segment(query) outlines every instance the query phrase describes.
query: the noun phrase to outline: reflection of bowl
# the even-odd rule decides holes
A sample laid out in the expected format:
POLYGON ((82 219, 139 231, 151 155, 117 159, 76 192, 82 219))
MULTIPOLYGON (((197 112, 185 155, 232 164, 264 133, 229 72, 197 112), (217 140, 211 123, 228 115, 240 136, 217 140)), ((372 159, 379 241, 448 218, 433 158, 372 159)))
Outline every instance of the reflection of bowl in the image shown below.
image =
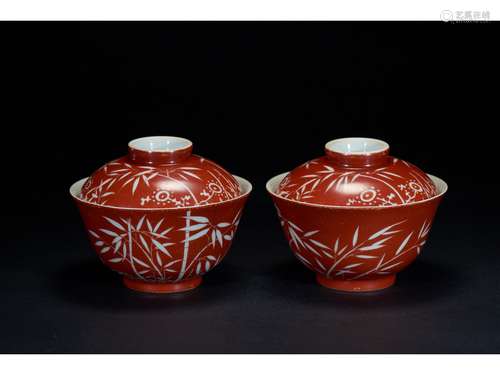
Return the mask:
POLYGON ((218 264, 228 251, 240 220, 242 210, 252 187, 248 181, 235 176, 241 189, 241 194, 235 198, 220 202, 195 207, 163 208, 133 208, 106 206, 86 201, 80 197, 80 192, 87 179, 82 179, 71 186, 70 192, 79 209, 93 247, 103 263, 113 270, 123 275, 125 286, 138 291, 164 293, 177 292, 192 289, 200 284, 202 276, 218 264))
POLYGON ((437 189, 437 195, 421 201, 393 206, 375 207, 353 206, 330 206, 296 201, 277 195, 277 189, 287 173, 270 178, 266 186, 275 204, 286 237, 294 254, 307 267, 317 273, 317 282, 326 287, 346 291, 368 291, 381 289, 391 286, 395 281, 396 274, 410 264, 420 252, 427 239, 436 210, 447 188, 446 183, 439 178, 429 175, 437 189))

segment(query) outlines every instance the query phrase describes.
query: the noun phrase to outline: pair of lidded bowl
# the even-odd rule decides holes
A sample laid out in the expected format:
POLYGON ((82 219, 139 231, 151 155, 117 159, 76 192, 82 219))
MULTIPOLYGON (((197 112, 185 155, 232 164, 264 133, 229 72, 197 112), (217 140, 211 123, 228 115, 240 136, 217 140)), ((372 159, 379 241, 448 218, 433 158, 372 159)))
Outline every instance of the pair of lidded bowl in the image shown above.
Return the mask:
MULTIPOLYGON (((186 139, 174 137, 147 137, 130 141, 128 155, 106 164, 89 177, 72 184, 71 193, 77 204, 94 248, 103 262, 113 270, 122 274, 125 285, 136 290, 148 292, 176 292, 192 289, 200 284, 202 275, 218 265, 228 251, 240 220, 243 207, 252 188, 249 182, 228 172, 217 164, 192 153, 192 143, 186 139)), ((394 283, 395 274, 412 262, 426 241, 439 202, 446 189, 446 184, 438 178, 427 175, 413 165, 389 156, 389 146, 384 142, 366 138, 345 138, 326 143, 326 156, 309 161, 290 172, 276 176, 267 182, 267 188, 273 199, 283 228, 292 250, 299 260, 316 273, 318 282, 329 288, 351 291, 366 291, 386 288, 394 283)))

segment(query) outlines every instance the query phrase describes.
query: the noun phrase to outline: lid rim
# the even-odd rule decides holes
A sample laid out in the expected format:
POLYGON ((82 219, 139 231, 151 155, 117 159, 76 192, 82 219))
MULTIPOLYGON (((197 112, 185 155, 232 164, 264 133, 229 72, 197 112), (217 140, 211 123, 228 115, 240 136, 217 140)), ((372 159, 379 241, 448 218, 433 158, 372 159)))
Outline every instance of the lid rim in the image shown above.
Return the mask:
POLYGON ((80 203, 102 208, 121 210, 152 211, 179 211, 188 209, 205 208, 232 202, 243 198, 247 198, 253 189, 252 184, 247 180, 239 176, 232 174, 238 183, 241 190, 240 194, 232 198, 219 202, 213 202, 206 204, 181 207, 136 207, 116 206, 99 204, 85 200, 77 196, 81 190, 81 188, 90 176, 78 180, 71 185, 69 191, 71 197, 80 203), (74 191, 74 189, 78 188, 77 184, 81 184, 78 191, 74 191))
POLYGON ((276 185, 276 190, 283 179, 291 172, 286 172, 274 176, 267 181, 266 185, 266 189, 269 194, 274 197, 288 202, 294 204, 319 208, 345 209, 350 210, 381 210, 402 208, 427 203, 443 197, 448 190, 448 184, 439 177, 423 172, 435 183, 436 187, 440 189, 439 193, 431 197, 418 201, 387 206, 359 206, 353 205, 349 206, 345 205, 332 205, 316 203, 306 202, 303 201, 290 199, 279 195, 271 189, 271 183, 275 183, 273 180, 280 178, 276 185))

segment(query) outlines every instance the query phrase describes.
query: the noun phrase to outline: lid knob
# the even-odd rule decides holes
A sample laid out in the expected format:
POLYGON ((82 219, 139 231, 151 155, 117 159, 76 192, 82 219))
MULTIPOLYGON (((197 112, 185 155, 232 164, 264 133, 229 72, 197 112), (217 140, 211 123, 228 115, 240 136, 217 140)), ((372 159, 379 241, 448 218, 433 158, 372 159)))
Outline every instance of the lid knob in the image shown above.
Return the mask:
POLYGON ((190 157, 192 153, 192 142, 184 138, 169 136, 153 136, 134 139, 128 145, 128 156, 131 162, 135 164, 155 165, 164 164, 171 164, 179 162, 190 157))
POLYGON ((380 167, 386 165, 389 161, 389 145, 385 142, 377 139, 353 137, 351 138, 344 138, 332 140, 325 145, 325 152, 327 156, 334 164, 347 168, 355 168, 380 167))

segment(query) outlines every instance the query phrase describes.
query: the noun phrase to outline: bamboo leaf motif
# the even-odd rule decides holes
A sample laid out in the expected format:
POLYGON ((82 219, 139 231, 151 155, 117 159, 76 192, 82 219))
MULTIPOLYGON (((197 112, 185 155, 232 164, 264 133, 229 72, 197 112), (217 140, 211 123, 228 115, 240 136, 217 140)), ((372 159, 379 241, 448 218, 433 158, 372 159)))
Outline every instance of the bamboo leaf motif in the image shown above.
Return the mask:
POLYGON ((313 239, 309 239, 310 242, 321 248, 325 249, 329 249, 328 246, 325 245, 320 242, 313 239))
POLYGON ((353 237, 352 242, 352 246, 356 246, 358 240, 359 226, 358 226, 355 231, 353 237))
POLYGON ((137 188, 138 184, 140 180, 140 177, 137 177, 137 179, 136 177, 132 187, 132 194, 135 194, 135 192, 137 188))
POLYGON ((215 230, 216 234, 216 237, 221 247, 223 246, 222 232, 221 234, 220 230, 215 230))
POLYGON ((335 179, 331 181, 325 190, 325 192, 327 192, 334 186, 337 181, 336 179, 335 179))
POLYGON ((384 243, 385 242, 392 238, 392 236, 391 236, 384 238, 370 245, 361 247, 358 249, 361 251, 368 251, 378 249, 384 246, 385 246, 384 243))
POLYGON ((163 237, 173 229, 171 226, 170 228, 168 228, 159 234, 159 236, 163 237))
POLYGON ((187 167, 182 167, 179 169, 186 170, 201 170, 201 168, 197 167, 189 167, 185 166, 187 167))
POLYGON ((289 221, 288 222, 289 226, 300 232, 303 232, 303 230, 295 224, 293 222, 289 221))
POLYGON ((110 236, 114 237, 118 237, 120 236, 116 233, 110 230, 104 229, 100 229, 100 231, 110 236))
POLYGON ((368 255, 364 255, 360 254, 362 255, 355 255, 356 258, 365 259, 374 259, 378 257, 376 256, 368 255))
POLYGON ((295 243, 298 249, 300 243, 301 246, 304 246, 302 241, 293 228, 294 227, 289 227, 289 232, 292 238, 292 239, 295 243))
POLYGON ((153 228, 149 220, 150 219, 146 219, 146 221, 147 227, 150 232, 153 232, 153 228))
POLYGON ((147 242, 141 234, 140 233, 139 238, 141 242, 144 247, 144 249, 148 251, 148 252, 152 252, 151 251, 147 242))
POLYGON ((121 224, 114 220, 110 218, 106 217, 103 218, 108 221, 111 224, 117 228, 125 232, 126 230, 121 224))
POLYGON ((318 256, 321 256, 319 252, 312 247, 311 245, 307 244, 307 242, 304 242, 304 246, 309 250, 318 256))
POLYGON ((413 234, 413 230, 403 241, 400 245, 395 254, 396 255, 397 255, 403 250, 413 234))
POLYGON ((382 264, 386 254, 382 254, 382 255, 377 265, 376 269, 379 269, 382 264))
POLYGON ((130 222, 130 220, 127 220, 123 218, 120 218, 121 221, 128 227, 130 224, 131 229, 134 229, 134 227, 130 222))
POLYGON ((170 262, 164 265, 164 268, 170 267, 171 266, 180 261, 178 260, 173 260, 175 261, 170 261, 170 262))
POLYGON ((152 179, 158 175, 160 174, 157 172, 155 172, 150 175, 146 177, 148 181, 152 179))
POLYGON ((156 240, 152 238, 151 240, 152 242, 157 248, 159 250, 166 255, 170 257, 172 257, 172 256, 169 251, 165 248, 163 244, 162 244, 156 240))
POLYGON ((236 227, 238 225, 241 211, 241 209, 235 216, 232 222, 236 227))
POLYGON ((121 237, 117 237, 118 241, 116 241, 114 245, 114 249, 113 254, 116 254, 121 246, 121 237))
POLYGON ((322 251, 322 253, 326 256, 331 259, 334 259, 334 256, 333 256, 329 253, 325 251, 322 251))
POLYGON ((123 235, 124 234, 120 235, 119 235, 115 237, 112 241, 112 244, 116 244, 117 242, 121 242, 123 235))
POLYGON ((182 231, 196 231, 200 229, 204 228, 209 224, 203 223, 199 224, 197 224, 191 225, 187 227, 184 227, 178 230, 182 231))
POLYGON ((405 220, 399 222, 388 226, 375 233, 368 238, 370 240, 374 239, 382 235, 383 235, 392 228, 404 222, 405 220))
POLYGON ((338 253, 339 256, 343 254, 346 249, 347 251, 348 245, 345 245, 338 253))
POLYGON ((211 243, 212 247, 215 247, 216 243, 216 236, 215 231, 212 231, 211 236, 211 243))
POLYGON ((157 262, 161 267, 162 265, 162 261, 160 256, 158 252, 156 254, 156 258, 157 262))
POLYGON ((382 268, 381 271, 386 271, 395 267, 401 264, 402 263, 404 262, 401 261, 396 263, 395 263, 389 266, 382 268))
POLYGON ((123 187, 124 187, 134 180, 135 177, 132 177, 128 179, 122 186, 123 187))
POLYGON ((295 252, 294 251, 294 255, 298 258, 303 262, 306 264, 311 265, 310 261, 309 261, 301 255, 299 253, 295 252))
POLYGON ((426 227, 426 220, 425 220, 421 227, 420 232, 419 230, 418 238, 421 238, 424 231, 425 225, 426 227))
POLYGON ((187 174, 186 175, 190 176, 199 180, 203 180, 200 177, 193 173, 185 170, 181 173, 187 174))
POLYGON ((310 231, 304 234, 304 237, 310 237, 319 232, 319 230, 313 230, 315 231, 310 231))
POLYGON ((322 270, 326 271, 326 268, 316 257, 315 260, 318 265, 322 270))
POLYGON ((337 239, 334 246, 334 251, 335 255, 337 253, 339 248, 339 244, 340 238, 337 238, 337 239))
MULTIPOLYGON (((191 236, 187 239, 187 242, 190 242, 195 240, 207 234, 209 230, 209 228, 205 228, 207 229, 202 230, 191 236)), ((186 242, 186 240, 184 240, 181 242, 186 242)))
POLYGON ((143 262, 139 259, 137 257, 133 257, 134 262, 140 265, 149 269, 150 267, 149 265, 143 262))
POLYGON ((164 219, 163 218, 160 220, 159 221, 154 228, 153 231, 155 233, 157 232, 164 219))
POLYGON ((209 222, 208 218, 200 216, 191 216, 190 219, 195 222, 200 223, 207 223, 209 222))
POLYGON ((344 267, 343 269, 346 270, 344 269, 349 269, 357 267, 363 263, 353 263, 355 264, 350 264, 344 267))

